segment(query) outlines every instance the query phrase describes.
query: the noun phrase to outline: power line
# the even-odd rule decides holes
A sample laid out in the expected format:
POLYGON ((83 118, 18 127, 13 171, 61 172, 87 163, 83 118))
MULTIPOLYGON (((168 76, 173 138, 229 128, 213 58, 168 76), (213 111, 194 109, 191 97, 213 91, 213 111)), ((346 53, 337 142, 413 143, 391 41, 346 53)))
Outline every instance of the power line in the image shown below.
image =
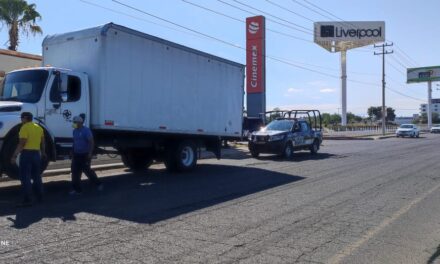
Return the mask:
POLYGON ((237 0, 231 0, 241 5, 251 9, 254 10, 255 10, 263 14, 274 17, 279 20, 295 26, 303 29, 307 31, 301 31, 308 34, 312 34, 313 30, 310 29, 300 25, 296 23, 294 23, 288 20, 284 19, 280 17, 256 8, 237 0))
POLYGON ((281 9, 291 13, 304 19, 314 23, 315 21, 294 11, 293 11, 290 9, 286 7, 276 3, 270 0, 266 0, 266 2, 270 3, 270 4, 275 6, 281 8, 281 9))
MULTIPOLYGON (((129 17, 137 20, 142 21, 159 26, 178 32, 188 34, 189 34, 191 33, 187 32, 174 28, 164 25, 158 23, 142 18, 138 17, 113 9, 97 4, 84 0, 78 0, 81 2, 85 4, 89 5, 106 10, 111 12, 129 17)), ((191 35, 198 37, 200 37, 199 35, 191 34, 191 35)))
POLYGON ((400 65, 400 66, 406 70, 408 67, 402 63, 402 62, 391 56, 390 58, 395 62, 400 65))
POLYGON ((397 45, 396 44, 396 48, 405 56, 409 59, 409 61, 413 62, 413 64, 417 66, 418 65, 420 64, 412 58, 402 49, 397 45))
POLYGON ((180 27, 191 32, 198 34, 210 39, 223 43, 230 46, 238 48, 243 48, 239 46, 230 42, 223 40, 219 38, 215 37, 209 35, 196 30, 194 30, 185 26, 160 17, 142 10, 137 8, 121 2, 117 0, 111 0, 114 2, 118 4, 147 15, 153 17, 157 19, 171 24, 175 26, 180 27))
POLYGON ((400 54, 400 52, 396 52, 396 54, 399 58, 399 60, 403 62, 405 65, 409 65, 411 67, 415 67, 415 64, 414 64, 409 60, 407 58, 400 54))
MULTIPOLYGON (((247 22, 238 18, 233 17, 224 13, 214 10, 202 5, 198 4, 185 0, 180 0, 183 1, 185 3, 199 8, 216 14, 242 23, 246 23, 247 22)), ((297 40, 299 40, 310 43, 314 43, 313 41, 296 36, 286 33, 275 30, 270 28, 265 28, 267 29, 267 31, 284 36, 290 38, 297 40)))
MULTIPOLYGON (((225 5, 229 6, 233 8, 244 12, 255 16, 260 14, 255 13, 245 9, 232 4, 224 1, 222 0, 216 0, 219 2, 225 5)), ((294 27, 280 22, 272 19, 271 18, 267 18, 265 19, 271 22, 282 26, 287 28, 291 29, 308 34, 312 35, 312 33, 301 30, 294 27)))
POLYGON ((325 15, 318 11, 312 8, 311 8, 304 4, 296 0, 292 0, 292 2, 293 2, 313 12, 330 20, 334 19, 330 17, 326 15, 325 15))
POLYGON ((405 73, 389 61, 387 61, 386 64, 390 66, 396 71, 400 73, 401 73, 401 74, 406 76, 406 73, 405 73))

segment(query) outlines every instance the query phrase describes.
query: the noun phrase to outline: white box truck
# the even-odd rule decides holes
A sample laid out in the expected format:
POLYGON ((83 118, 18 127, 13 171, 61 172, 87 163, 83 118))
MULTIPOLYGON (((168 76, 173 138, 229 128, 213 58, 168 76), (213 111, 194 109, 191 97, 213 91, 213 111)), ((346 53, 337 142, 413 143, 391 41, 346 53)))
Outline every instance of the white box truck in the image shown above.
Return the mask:
MULTIPOLYGON (((93 131, 98 153, 102 153, 104 148, 111 147, 119 152, 125 165, 132 169, 145 169, 155 160, 164 162, 167 169, 173 171, 188 171, 196 166, 198 149, 203 147, 221 157, 221 140, 240 137, 242 133, 244 82, 244 66, 240 64, 115 24, 111 23, 102 26, 79 31, 48 36, 43 40, 43 67, 22 69, 8 73, 0 87, 0 145, 1 161, 0 170, 12 177, 17 177, 17 166, 8 162, 17 144, 20 125, 20 113, 25 111, 32 112, 36 120, 44 128, 47 140, 47 155, 51 161, 68 158, 72 145, 72 117, 78 115, 85 115, 85 122, 93 131)), ((42 166, 47 167, 47 160, 42 166)))

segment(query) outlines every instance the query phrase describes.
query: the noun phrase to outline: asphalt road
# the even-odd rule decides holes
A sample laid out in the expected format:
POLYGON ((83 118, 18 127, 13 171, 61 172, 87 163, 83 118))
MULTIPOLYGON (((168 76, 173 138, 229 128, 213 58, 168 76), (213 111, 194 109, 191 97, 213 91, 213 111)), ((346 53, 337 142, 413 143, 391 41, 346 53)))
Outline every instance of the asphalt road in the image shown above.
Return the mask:
POLYGON ((16 181, 0 182, 0 263, 67 263, 71 262, 114 263, 380 263, 440 263, 437 257, 440 253, 440 135, 423 135, 420 139, 402 138, 375 140, 327 141, 317 157, 305 152, 296 153, 294 161, 286 161, 270 156, 254 159, 244 151, 238 151, 228 158, 220 161, 209 159, 200 161, 200 166, 195 172, 187 174, 167 174, 161 165, 154 165, 148 172, 135 174, 122 170, 102 171, 100 175, 106 189, 100 194, 84 181, 85 192, 82 196, 68 197, 69 175, 63 175, 46 178, 46 194, 44 203, 28 208, 15 208, 14 204, 19 198, 19 188, 16 181))

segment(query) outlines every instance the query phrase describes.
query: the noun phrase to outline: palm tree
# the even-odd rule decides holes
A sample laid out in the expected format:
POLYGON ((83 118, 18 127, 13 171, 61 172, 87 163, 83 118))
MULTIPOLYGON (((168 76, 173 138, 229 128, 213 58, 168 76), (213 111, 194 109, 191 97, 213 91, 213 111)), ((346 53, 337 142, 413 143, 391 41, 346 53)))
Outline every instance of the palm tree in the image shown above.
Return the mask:
POLYGON ((19 43, 19 37, 20 33, 21 33, 27 36, 31 33, 34 37, 37 34, 42 34, 42 28, 36 24, 37 19, 41 21, 41 16, 36 10, 36 4, 29 4, 24 0, 0 0, 0 22, 8 28, 9 40, 9 50, 16 50, 19 43))

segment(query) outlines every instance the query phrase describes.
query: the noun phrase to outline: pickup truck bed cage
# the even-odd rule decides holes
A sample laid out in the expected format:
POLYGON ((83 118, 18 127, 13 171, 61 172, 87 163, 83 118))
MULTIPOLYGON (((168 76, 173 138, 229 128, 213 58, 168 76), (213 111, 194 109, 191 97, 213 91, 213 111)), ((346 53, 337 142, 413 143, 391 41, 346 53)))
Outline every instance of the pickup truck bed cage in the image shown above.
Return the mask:
POLYGON ((299 119, 303 118, 303 119, 307 118, 310 125, 315 131, 322 131, 322 120, 321 115, 319 110, 299 110, 296 109, 292 110, 278 110, 268 111, 263 114, 263 121, 265 125, 272 121, 272 120, 279 119, 299 119))

